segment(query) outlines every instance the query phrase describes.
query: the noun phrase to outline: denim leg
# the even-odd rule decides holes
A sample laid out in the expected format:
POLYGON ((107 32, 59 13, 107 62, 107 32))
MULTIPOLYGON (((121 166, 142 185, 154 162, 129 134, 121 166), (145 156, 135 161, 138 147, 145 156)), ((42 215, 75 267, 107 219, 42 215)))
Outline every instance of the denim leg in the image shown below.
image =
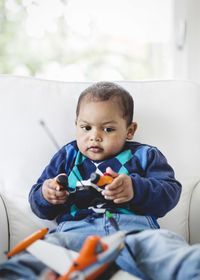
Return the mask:
POLYGON ((0 279, 7 280, 23 280, 27 279, 32 280, 36 280, 39 276, 41 272, 47 266, 45 266, 33 256, 25 252, 22 253, 12 258, 5 262, 0 264, 0 279))
POLYGON ((151 279, 174 280, 174 279, 179 280, 195 280, 200 279, 200 245, 195 245, 191 246, 187 244, 183 238, 172 232, 165 230, 158 230, 156 231, 148 230, 133 236, 128 236, 128 242, 134 253, 136 257, 136 262, 138 267, 151 279))
MULTIPOLYGON (((153 229, 157 229, 158 225, 153 222, 152 218, 148 216, 126 215, 112 214, 115 218, 119 225, 120 230, 124 230, 128 232, 134 230, 142 229, 144 230, 153 229)), ((117 265, 123 270, 124 270, 144 280, 150 279, 147 275, 146 277, 145 271, 141 271, 141 270, 138 266, 133 258, 125 246, 116 260, 117 265)), ((129 247, 131 250, 133 247, 132 242, 129 242, 129 239, 134 239, 138 234, 137 235, 133 234, 135 235, 127 236, 126 240, 126 244, 127 242, 129 247)), ((109 234, 110 233, 114 232, 113 228, 110 228, 109 234)), ((133 256, 134 254, 134 250, 132 250, 133 256)))
MULTIPOLYGON (((95 218, 90 216, 91 220, 87 218, 78 222, 74 221, 66 222, 61 223, 57 228, 57 232, 72 232, 77 235, 73 239, 69 245, 69 238, 67 237, 66 242, 68 242, 68 248, 76 251, 80 250, 81 246, 88 235, 97 234, 102 236, 110 234, 116 231, 110 223, 109 219, 104 215, 103 217, 99 217, 95 218)), ((153 221, 151 217, 142 216, 125 214, 112 214, 119 226, 120 230, 128 231, 142 229, 146 230, 147 229, 157 229, 158 227, 153 221)), ((122 251, 119 256, 116 260, 117 265, 122 269, 140 278, 145 280, 149 279, 144 274, 137 266, 135 262, 128 251, 126 247, 122 251)))

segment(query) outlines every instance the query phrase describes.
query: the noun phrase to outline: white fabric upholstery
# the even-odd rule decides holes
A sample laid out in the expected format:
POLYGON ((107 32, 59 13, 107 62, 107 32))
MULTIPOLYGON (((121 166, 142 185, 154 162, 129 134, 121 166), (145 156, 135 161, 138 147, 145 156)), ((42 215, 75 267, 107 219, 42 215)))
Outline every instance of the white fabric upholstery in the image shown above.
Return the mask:
MULTIPOLYGON (((43 120, 51 131, 60 146, 74 139, 74 131, 75 111, 77 99, 81 91, 89 85, 89 83, 79 82, 60 82, 4 75, 0 75, 0 126, 1 130, 0 147, 0 194, 4 196, 7 214, 3 210, 5 204, 0 203, 0 239, 3 235, 4 244, 0 248, 0 261, 3 257, 3 252, 10 244, 11 248, 22 239, 39 228, 47 226, 51 228, 55 227, 55 222, 41 220, 32 214, 28 202, 28 194, 31 187, 35 182, 57 149, 39 122, 43 120), (6 221, 8 215, 10 237, 9 237, 6 221)), ((175 171, 177 179, 182 182, 183 190, 180 201, 177 206, 159 221, 161 227, 170 229, 180 234, 190 243, 200 242, 200 228, 199 215, 200 193, 200 165, 199 161, 200 151, 200 88, 198 84, 187 81, 121 81, 120 84, 131 92, 135 101, 135 113, 134 120, 138 122, 138 129, 135 136, 135 140, 157 146, 164 154, 175 171)))
POLYGON ((200 212, 200 183, 198 183, 198 184, 194 186, 191 197, 191 200, 189 206, 190 207, 188 212, 189 218, 188 216, 189 224, 190 225, 188 225, 191 230, 190 231, 190 241, 192 244, 200 242, 200 220, 199 216, 200 212))
POLYGON ((6 259, 6 255, 4 254, 3 253, 8 251, 9 247, 9 229, 8 218, 6 210, 6 206, 5 206, 3 198, 0 196, 0 217, 1 222, 0 231, 0 254, 1 260, 2 260, 6 259))

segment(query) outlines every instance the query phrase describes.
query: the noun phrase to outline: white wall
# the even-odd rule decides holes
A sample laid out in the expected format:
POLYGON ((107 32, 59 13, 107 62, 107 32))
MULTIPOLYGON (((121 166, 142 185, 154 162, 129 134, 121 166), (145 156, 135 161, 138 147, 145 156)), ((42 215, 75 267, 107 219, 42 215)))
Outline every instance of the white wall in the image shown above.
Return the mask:
POLYGON ((174 74, 175 78, 182 79, 187 79, 196 81, 200 82, 200 20, 200 0, 174 0, 174 63, 175 61, 174 70, 174 74), (185 33, 185 37, 184 34, 184 23, 186 28, 185 33))

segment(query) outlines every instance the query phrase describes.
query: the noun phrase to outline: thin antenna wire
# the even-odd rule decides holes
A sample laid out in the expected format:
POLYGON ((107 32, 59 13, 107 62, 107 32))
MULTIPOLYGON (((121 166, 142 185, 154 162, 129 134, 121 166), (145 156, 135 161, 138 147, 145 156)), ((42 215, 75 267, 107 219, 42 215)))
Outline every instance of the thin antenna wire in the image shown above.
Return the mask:
MULTIPOLYGON (((43 120, 38 121, 43 128, 47 134, 48 136, 51 140, 56 148, 57 149, 59 150, 60 148, 58 144, 53 135, 43 120)), ((119 229, 118 225, 116 221, 112 216, 110 213, 111 212, 106 211, 107 213, 107 215, 113 227, 118 231, 119 229)), ((128 250, 132 258, 135 259, 135 257, 131 250, 129 246, 125 241, 124 243, 128 250)), ((83 183, 82 182, 78 176, 74 171, 73 168, 71 171, 79 182, 81 183, 82 187, 84 187, 83 183)), ((73 261, 71 254, 68 251, 68 254, 72 261, 73 261)))
MULTIPOLYGON (((40 124, 43 128, 47 134, 50 139, 53 143, 56 148, 57 149, 59 150, 60 148, 58 144, 53 135, 45 123, 44 120, 41 119, 39 122, 40 124)), ((77 174, 75 173, 73 169, 71 170, 74 175, 79 182, 81 183, 82 187, 84 187, 84 186, 77 174)))
POLYGON ((55 138, 45 123, 44 120, 41 119, 39 122, 41 126, 42 126, 46 133, 53 143, 56 148, 57 149, 58 149, 59 151, 60 147, 55 139, 55 138))

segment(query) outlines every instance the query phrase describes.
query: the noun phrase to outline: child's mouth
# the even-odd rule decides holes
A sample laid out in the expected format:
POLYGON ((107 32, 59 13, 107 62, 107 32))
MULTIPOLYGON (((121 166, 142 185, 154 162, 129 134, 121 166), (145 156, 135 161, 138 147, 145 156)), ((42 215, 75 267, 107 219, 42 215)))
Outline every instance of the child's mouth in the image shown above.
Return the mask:
POLYGON ((94 153, 99 153, 103 151, 103 149, 99 147, 95 146, 91 146, 93 147, 89 147, 88 150, 94 153))

